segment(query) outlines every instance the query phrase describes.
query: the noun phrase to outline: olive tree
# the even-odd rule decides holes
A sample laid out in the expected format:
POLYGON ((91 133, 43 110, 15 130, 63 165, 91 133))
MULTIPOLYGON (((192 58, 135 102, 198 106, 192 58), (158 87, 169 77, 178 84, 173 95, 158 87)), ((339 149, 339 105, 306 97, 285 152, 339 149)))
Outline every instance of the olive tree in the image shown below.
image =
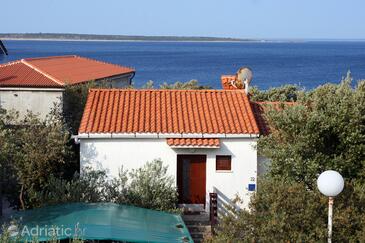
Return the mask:
MULTIPOLYGON (((232 211, 221 219, 217 237, 213 239, 218 242, 222 241, 235 242, 269 242, 273 240, 280 242, 311 242, 324 241, 326 236, 327 199, 318 192, 316 186, 316 179, 323 170, 333 169, 339 171, 344 177, 346 182, 345 189, 337 198, 334 214, 334 240, 340 242, 365 242, 364 234, 365 204, 365 81, 359 81, 356 85, 352 84, 351 73, 338 84, 326 84, 309 91, 296 92, 295 105, 286 107, 280 110, 270 109, 265 115, 272 132, 267 136, 260 138, 258 144, 259 153, 271 160, 270 170, 264 178, 259 178, 258 191, 253 197, 250 206, 250 210, 232 211)), ((289 92, 281 90, 276 93, 265 92, 253 97, 257 100, 273 100, 269 97, 280 98, 281 101, 289 101, 288 96, 292 97, 293 91, 290 87, 289 92)))

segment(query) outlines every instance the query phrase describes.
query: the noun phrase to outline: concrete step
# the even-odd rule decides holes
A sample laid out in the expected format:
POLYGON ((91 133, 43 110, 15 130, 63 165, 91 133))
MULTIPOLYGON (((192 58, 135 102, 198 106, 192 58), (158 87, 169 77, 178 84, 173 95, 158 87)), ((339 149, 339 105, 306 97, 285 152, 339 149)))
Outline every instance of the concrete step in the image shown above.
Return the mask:
POLYGON ((204 239, 193 239, 193 242, 196 243, 203 243, 204 241, 204 239))
POLYGON ((191 236, 194 242, 201 241, 203 241, 205 236, 205 234, 201 233, 190 233, 191 236))
POLYGON ((210 235, 211 231, 211 226, 203 226, 191 225, 187 225, 187 227, 189 231, 189 232, 194 233, 209 233, 210 235))
POLYGON ((208 221, 203 221, 199 222, 195 221, 184 221, 185 223, 185 225, 194 226, 209 226, 212 224, 208 221))
POLYGON ((204 214, 192 215, 183 215, 182 217, 184 221, 195 222, 209 222, 210 220, 210 218, 208 214, 206 213, 202 213, 204 214))
POLYGON ((182 217, 189 231, 189 232, 195 243, 203 242, 203 241, 205 237, 209 237, 212 235, 211 226, 209 218, 209 214, 205 212, 202 212, 198 214, 184 214, 182 217))

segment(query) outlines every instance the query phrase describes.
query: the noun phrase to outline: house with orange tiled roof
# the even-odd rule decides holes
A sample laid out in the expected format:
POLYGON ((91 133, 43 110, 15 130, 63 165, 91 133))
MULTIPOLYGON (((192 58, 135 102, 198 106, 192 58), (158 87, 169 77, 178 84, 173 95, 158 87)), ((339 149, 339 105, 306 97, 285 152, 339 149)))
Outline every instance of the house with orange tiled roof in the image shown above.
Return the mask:
POLYGON ((179 194, 179 205, 192 210, 209 211, 211 192, 218 196, 218 209, 227 204, 231 204, 237 194, 244 200, 240 207, 247 207, 252 193, 256 190, 257 166, 257 153, 256 146, 260 131, 253 111, 246 90, 232 87, 224 75, 222 82, 224 89, 220 90, 164 90, 144 89, 140 90, 132 89, 90 89, 81 123, 76 139, 80 144, 80 165, 81 171, 87 167, 106 170, 110 177, 116 177, 121 168, 129 170, 141 167, 148 161, 160 158, 168 168, 168 173, 175 179, 179 194))
POLYGON ((62 56, 35 58, 29 58, 11 62, 0 65, 0 108, 9 110, 14 109, 18 111, 22 117, 28 110, 38 114, 42 117, 46 116, 54 106, 54 103, 62 102, 63 91, 67 85, 75 85, 93 81, 97 82, 104 80, 110 83, 112 87, 120 88, 130 85, 136 71, 131 68, 112 64, 78 56, 73 55, 69 56, 62 56))

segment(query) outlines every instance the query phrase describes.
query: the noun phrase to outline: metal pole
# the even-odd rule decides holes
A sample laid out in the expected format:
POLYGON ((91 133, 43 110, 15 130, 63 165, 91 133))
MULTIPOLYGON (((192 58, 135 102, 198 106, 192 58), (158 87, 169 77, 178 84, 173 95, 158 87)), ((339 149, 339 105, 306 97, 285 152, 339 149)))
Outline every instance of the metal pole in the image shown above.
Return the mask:
POLYGON ((334 199, 333 197, 329 197, 329 201, 328 216, 328 243, 331 243, 332 241, 332 225, 333 211, 333 207, 334 199))

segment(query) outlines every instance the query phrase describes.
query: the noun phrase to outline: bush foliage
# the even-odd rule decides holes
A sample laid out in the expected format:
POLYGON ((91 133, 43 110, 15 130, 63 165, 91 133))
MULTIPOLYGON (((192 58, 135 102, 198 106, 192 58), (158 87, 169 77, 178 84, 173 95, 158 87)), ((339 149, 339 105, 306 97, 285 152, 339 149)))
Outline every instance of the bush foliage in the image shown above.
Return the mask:
MULTIPOLYGON (((200 85, 197 80, 189 80, 191 81, 183 82, 178 81, 174 83, 168 83, 164 82, 163 84, 159 85, 159 89, 167 89, 186 90, 194 90, 207 89, 211 89, 211 87, 209 86, 200 85)), ((141 87, 144 89, 154 89, 154 82, 151 80, 146 83, 146 84, 141 87)))
POLYGON ((298 100, 304 93, 304 89, 299 87, 300 86, 292 85, 285 85, 280 87, 276 87, 266 90, 261 90, 256 87, 251 87, 250 90, 250 99, 253 101, 275 101, 290 102, 294 102, 298 100))
POLYGON ((110 84, 106 81, 100 81, 98 82, 88 82, 83 84, 68 86, 66 86, 63 97, 63 116, 66 124, 70 130, 71 134, 77 134, 81 120, 84 108, 87 98, 89 89, 94 88, 111 88, 110 84))
POLYGON ((3 190, 8 196, 11 202, 23 209, 35 206, 40 203, 34 195, 34 193, 41 190, 47 182, 50 174, 54 174, 58 176, 67 176, 70 168, 74 169, 77 165, 71 146, 70 135, 62 120, 56 107, 54 111, 42 121, 35 114, 30 113, 20 120, 16 113, 7 113, 3 112, 0 118, 3 124, 0 131, 2 138, 0 144, 1 148, 0 152, 2 173, 6 173, 2 181, 4 185, 3 190))
POLYGON ((259 178, 258 191, 252 199, 249 210, 236 211, 231 208, 231 213, 221 219, 218 234, 214 241, 221 242, 299 242, 324 242, 326 237, 327 217, 327 199, 318 192, 316 186, 316 180, 320 173, 329 169, 338 170, 344 177, 346 182, 345 189, 335 200, 333 238, 335 242, 365 242, 365 236, 365 133, 365 81, 359 81, 354 88, 351 83, 352 79, 350 74, 338 84, 327 84, 310 91, 298 91, 290 87, 265 92, 253 93, 252 99, 263 101, 277 99, 284 101, 296 101, 295 105, 286 107, 280 111, 273 109, 267 112, 266 116, 272 131, 270 135, 260 138, 258 144, 259 153, 267 157, 271 160, 270 170, 264 178, 259 178))
MULTIPOLYGON (((216 242, 325 242, 327 237, 327 210, 328 198, 320 194, 319 190, 309 190, 304 183, 296 182, 289 182, 284 179, 274 179, 269 177, 260 179, 258 186, 258 192, 254 195, 250 204, 250 210, 243 210, 237 211, 233 208, 229 208, 229 214, 221 219, 217 234, 213 241, 216 242)), ((344 190, 335 200, 334 209, 333 242, 364 242, 365 230, 364 222, 365 218, 365 186, 355 183, 347 182, 344 190)))
POLYGON ((355 88, 351 88, 351 76, 337 84, 327 84, 319 87, 312 91, 308 92, 297 101, 295 105, 279 111, 272 110, 266 115, 273 132, 259 141, 259 152, 271 159, 271 175, 278 177, 305 183, 309 188, 313 188, 317 177, 323 170, 332 169, 339 171, 345 178, 365 180, 365 81, 359 82, 355 88))
POLYGON ((129 171, 125 171, 121 170, 118 178, 108 179, 106 171, 98 171, 86 169, 81 176, 77 173, 72 180, 66 180, 51 176, 46 187, 39 196, 39 201, 41 201, 43 206, 63 203, 78 202, 110 202, 133 205, 140 207, 164 211, 176 211, 177 199, 177 190, 173 178, 167 174, 167 166, 164 166, 162 160, 153 160, 152 162, 148 162, 141 168, 129 171))

